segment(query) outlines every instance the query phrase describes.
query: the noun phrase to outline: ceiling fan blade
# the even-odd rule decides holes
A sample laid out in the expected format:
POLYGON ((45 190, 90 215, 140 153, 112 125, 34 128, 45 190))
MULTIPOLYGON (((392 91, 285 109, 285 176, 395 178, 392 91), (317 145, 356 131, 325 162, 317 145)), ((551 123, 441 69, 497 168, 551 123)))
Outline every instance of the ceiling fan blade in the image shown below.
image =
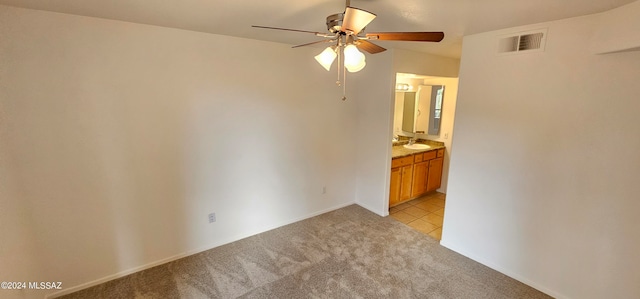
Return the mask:
POLYGON ((257 28, 266 29, 279 30, 288 31, 299 32, 316 34, 324 34, 322 33, 317 32, 302 30, 285 28, 274 27, 262 26, 252 25, 252 27, 257 28))
POLYGON ((359 49, 363 50, 371 54, 374 54, 386 51, 386 49, 382 47, 370 42, 366 40, 359 40, 356 45, 359 49))
POLYGON ((333 41, 334 40, 328 39, 324 40, 322 40, 308 43, 294 46, 291 48, 296 48, 306 46, 312 45, 314 44, 325 43, 333 41))
POLYGON ((350 7, 346 7, 342 25, 342 31, 346 32, 349 31, 354 33, 352 34, 357 34, 373 20, 377 16, 370 12, 361 9, 350 7))
POLYGON ((378 40, 407 41, 411 41, 434 42, 440 42, 444 37, 444 32, 368 32, 365 36, 373 40, 377 39, 378 40))

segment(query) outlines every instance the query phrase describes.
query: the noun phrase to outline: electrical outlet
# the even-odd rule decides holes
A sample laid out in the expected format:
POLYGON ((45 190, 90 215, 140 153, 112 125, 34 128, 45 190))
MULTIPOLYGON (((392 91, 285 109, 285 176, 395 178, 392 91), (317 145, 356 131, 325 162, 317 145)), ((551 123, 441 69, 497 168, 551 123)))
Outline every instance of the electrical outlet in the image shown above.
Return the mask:
POLYGON ((326 194, 326 186, 323 186, 322 189, 322 194, 326 194))
POLYGON ((215 213, 211 213, 207 215, 209 216, 208 217, 209 223, 212 223, 216 221, 216 218, 215 213))
POLYGON ((448 139, 449 137, 449 133, 445 133, 444 136, 445 139, 448 139))

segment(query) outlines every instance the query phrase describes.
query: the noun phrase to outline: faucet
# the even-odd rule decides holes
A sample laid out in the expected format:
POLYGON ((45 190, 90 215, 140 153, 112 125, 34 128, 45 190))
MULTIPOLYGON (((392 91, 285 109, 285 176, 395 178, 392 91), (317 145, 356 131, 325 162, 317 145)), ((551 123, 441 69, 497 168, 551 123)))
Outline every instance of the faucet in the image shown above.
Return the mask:
POLYGON ((412 145, 416 142, 417 138, 415 136, 412 138, 410 138, 408 144, 411 145, 412 145))

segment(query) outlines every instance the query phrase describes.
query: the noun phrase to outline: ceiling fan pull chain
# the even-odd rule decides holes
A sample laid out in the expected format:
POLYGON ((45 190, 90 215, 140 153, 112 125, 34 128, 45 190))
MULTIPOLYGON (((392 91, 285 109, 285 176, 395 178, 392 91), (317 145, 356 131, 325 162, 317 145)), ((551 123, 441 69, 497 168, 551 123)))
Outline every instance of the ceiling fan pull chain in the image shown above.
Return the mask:
POLYGON ((343 94, 342 101, 346 101, 347 97, 346 99, 346 71, 343 71, 343 94))
POLYGON ((341 86, 340 76, 341 64, 341 48, 339 43, 336 49, 337 49, 337 79, 336 84, 337 86, 341 86))
MULTIPOLYGON (((343 83, 342 81, 343 89, 343 94, 342 101, 346 101, 346 69, 343 69, 343 83)), ((344 65, 344 62, 343 63, 344 65)))

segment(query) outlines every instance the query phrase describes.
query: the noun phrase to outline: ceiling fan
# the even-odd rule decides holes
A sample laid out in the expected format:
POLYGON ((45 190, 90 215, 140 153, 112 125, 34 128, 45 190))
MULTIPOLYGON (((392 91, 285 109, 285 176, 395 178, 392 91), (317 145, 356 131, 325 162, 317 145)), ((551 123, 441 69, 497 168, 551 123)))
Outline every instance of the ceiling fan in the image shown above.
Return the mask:
MULTIPOLYGON (((339 86, 342 85, 339 79, 341 70, 340 63, 342 59, 344 68, 350 72, 357 72, 364 68, 366 61, 364 54, 357 49, 373 54, 379 53, 387 50, 386 49, 371 42, 373 40, 400 41, 439 42, 444 38, 444 32, 371 32, 365 33, 364 29, 376 16, 375 14, 362 9, 350 6, 350 0, 346 0, 345 11, 342 13, 338 13, 330 15, 326 18, 326 22, 328 33, 315 32, 311 31, 276 27, 260 26, 253 25, 252 27, 256 28, 289 31, 306 33, 310 33, 323 38, 322 40, 294 46, 294 48, 324 43, 329 43, 333 44, 327 48, 314 58, 329 72, 334 60, 338 57, 338 81, 335 83, 339 86)), ((343 72, 343 82, 346 81, 346 72, 343 72)), ((343 94, 343 100, 347 99, 343 94)))

